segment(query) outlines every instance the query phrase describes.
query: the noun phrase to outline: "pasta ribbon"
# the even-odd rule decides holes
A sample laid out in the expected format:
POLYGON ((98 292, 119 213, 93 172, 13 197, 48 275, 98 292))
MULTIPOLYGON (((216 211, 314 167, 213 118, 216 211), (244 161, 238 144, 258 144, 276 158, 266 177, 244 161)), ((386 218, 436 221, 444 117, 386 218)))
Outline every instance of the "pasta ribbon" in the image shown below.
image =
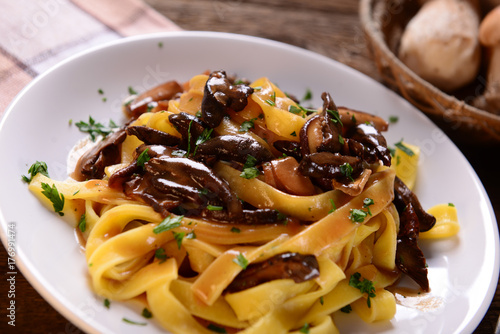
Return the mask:
POLYGON ((457 235, 460 229, 456 207, 454 205, 446 204, 439 204, 432 207, 427 212, 432 215, 436 218, 436 224, 428 231, 419 233, 419 237, 423 239, 435 239, 446 238, 451 237, 457 235))

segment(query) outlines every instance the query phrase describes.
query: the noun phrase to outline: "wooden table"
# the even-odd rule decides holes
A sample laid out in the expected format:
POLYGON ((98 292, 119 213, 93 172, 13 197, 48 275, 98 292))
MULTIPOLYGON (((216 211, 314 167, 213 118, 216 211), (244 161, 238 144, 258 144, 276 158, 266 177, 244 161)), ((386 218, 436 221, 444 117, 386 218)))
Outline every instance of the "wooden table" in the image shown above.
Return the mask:
MULTIPOLYGON (((186 30, 197 30, 231 32, 263 37, 284 42, 314 51, 334 59, 358 70, 380 82, 380 77, 371 59, 359 21, 358 14, 359 1, 349 0, 246 0, 192 0, 188 1, 178 0, 145 0, 153 7, 186 30)), ((81 333, 78 329, 47 304, 25 279, 17 275, 17 296, 16 333, 81 333)), ((500 221, 500 178, 496 172, 499 166, 491 164, 491 156, 487 148, 466 147, 459 147, 469 160, 481 179, 491 199, 498 221, 500 221)), ((500 289, 498 285, 495 297, 486 315, 474 333, 494 333, 496 324, 500 311, 500 289)), ((7 272, 7 256, 3 247, 0 254, 0 261, 3 273, 7 272)), ((3 279, 0 283, 1 291, 8 291, 8 283, 3 279)), ((7 333, 4 329, 6 322, 4 318, 0 323, 0 333, 7 333)))

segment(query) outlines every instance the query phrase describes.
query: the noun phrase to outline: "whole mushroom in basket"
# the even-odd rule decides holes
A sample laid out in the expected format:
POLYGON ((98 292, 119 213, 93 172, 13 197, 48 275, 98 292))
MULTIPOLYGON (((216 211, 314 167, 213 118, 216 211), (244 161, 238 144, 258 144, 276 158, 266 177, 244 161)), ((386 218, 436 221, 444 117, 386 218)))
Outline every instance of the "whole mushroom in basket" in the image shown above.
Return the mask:
POLYGON ((479 37, 481 44, 488 48, 490 53, 487 74, 487 82, 484 96, 486 104, 485 109, 494 113, 500 114, 500 6, 498 6, 488 13, 482 21, 479 32, 479 37))
POLYGON ((420 77, 444 91, 451 92, 473 81, 477 74, 480 66, 480 46, 478 38, 479 24, 477 1, 473 0, 433 0, 425 2, 418 12, 408 23, 402 36, 398 56, 404 63, 420 77))

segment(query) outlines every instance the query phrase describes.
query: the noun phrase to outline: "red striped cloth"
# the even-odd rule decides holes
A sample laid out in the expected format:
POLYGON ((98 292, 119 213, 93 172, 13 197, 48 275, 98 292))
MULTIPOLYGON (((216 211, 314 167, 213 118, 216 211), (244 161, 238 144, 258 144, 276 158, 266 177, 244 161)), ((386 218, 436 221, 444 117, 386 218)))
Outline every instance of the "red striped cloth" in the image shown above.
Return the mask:
POLYGON ((140 0, 18 0, 14 1, 6 0, 0 0, 1 9, 0 14, 0 118, 17 93, 35 77, 66 57, 95 45, 123 37, 153 32, 182 30, 173 23, 140 0))

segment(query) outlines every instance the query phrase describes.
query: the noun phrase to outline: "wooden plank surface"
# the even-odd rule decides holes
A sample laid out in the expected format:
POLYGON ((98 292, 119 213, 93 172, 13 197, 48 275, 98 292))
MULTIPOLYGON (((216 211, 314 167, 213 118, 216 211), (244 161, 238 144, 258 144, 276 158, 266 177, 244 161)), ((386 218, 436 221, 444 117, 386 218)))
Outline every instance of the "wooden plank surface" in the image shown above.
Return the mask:
MULTIPOLYGON (((248 1, 236 0, 231 1, 215 0, 145 0, 153 7, 186 30, 220 31, 245 34, 267 38, 287 43, 311 50, 346 64, 379 81, 380 77, 377 72, 366 45, 358 16, 359 1, 347 0, 252 0, 248 1)), ((43 299, 19 273, 16 278, 16 333, 80 333, 79 329, 69 322, 48 304, 43 299)), ((497 173, 498 167, 491 162, 491 149, 474 147, 460 147, 480 177, 492 201, 498 222, 500 215, 500 179, 497 173)), ((486 314, 475 333, 494 333, 497 320, 500 313, 500 290, 498 285, 495 297, 486 314)), ((2 272, 7 273, 7 255, 2 246, 0 257, 2 272)), ((4 318, 0 323, 0 333, 9 333, 6 322, 4 318)), ((5 277, 0 283, 2 293, 7 294, 8 283, 5 277)))

